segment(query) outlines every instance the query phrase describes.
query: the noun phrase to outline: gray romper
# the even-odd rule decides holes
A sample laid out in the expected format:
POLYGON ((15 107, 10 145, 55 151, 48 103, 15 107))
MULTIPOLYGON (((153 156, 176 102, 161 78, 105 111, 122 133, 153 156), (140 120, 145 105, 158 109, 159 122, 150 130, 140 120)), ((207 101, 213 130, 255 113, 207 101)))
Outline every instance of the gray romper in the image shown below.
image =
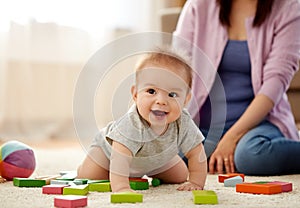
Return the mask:
POLYGON ((131 151, 133 156, 130 168, 130 177, 140 177, 144 175, 150 175, 165 166, 177 157, 180 151, 185 154, 202 142, 204 138, 198 127, 194 123, 186 109, 184 109, 181 116, 175 121, 169 124, 168 128, 163 135, 159 135, 155 134, 144 119, 139 114, 135 105, 133 105, 125 115, 119 119, 108 124, 105 128, 101 129, 98 135, 94 139, 91 147, 100 147, 108 159, 111 155, 111 149, 112 140, 116 141, 124 145, 131 151))

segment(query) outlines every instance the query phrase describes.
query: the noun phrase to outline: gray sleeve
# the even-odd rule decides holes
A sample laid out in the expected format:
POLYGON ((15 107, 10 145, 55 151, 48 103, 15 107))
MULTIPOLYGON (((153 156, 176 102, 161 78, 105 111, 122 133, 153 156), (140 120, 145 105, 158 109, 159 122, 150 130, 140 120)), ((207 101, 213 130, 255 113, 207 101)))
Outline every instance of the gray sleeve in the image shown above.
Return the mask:
POLYGON ((112 140, 120 143, 127 147, 132 153, 135 156, 138 151, 140 150, 144 143, 142 141, 143 134, 141 133, 143 128, 141 124, 137 126, 137 123, 141 123, 139 116, 137 113, 135 106, 133 106, 124 116, 117 121, 111 126, 110 131, 108 131, 106 135, 107 141, 111 142, 112 140))
POLYGON ((123 131, 130 131, 130 127, 129 129, 127 124, 126 127, 128 128, 116 128, 112 131, 107 134, 107 138, 108 142, 109 140, 118 142, 126 147, 132 152, 133 156, 137 155, 136 154, 141 148, 143 144, 143 143, 137 141, 136 136, 128 133, 127 134, 123 134, 123 131))
POLYGON ((143 132, 142 134, 143 126, 140 120, 134 105, 126 114, 116 121, 111 122, 104 128, 102 128, 93 141, 91 147, 96 146, 101 147, 107 156, 109 157, 111 153, 111 149, 112 141, 115 141, 120 143, 127 147, 132 153, 134 156, 140 150, 144 143, 143 140, 143 132))

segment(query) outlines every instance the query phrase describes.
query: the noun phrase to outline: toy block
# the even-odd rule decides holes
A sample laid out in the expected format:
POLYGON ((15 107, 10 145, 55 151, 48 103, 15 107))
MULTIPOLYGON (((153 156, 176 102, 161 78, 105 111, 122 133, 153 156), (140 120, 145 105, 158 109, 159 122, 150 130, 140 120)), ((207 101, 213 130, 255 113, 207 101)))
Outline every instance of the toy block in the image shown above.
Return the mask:
POLYGON ((230 173, 226 174, 219 174, 218 177, 218 181, 221 183, 223 183, 225 179, 226 179, 238 176, 242 177, 242 178, 244 182, 244 174, 236 173, 230 173))
POLYGON ((143 202, 143 195, 138 193, 130 192, 118 192, 120 193, 115 193, 111 194, 110 201, 111 199, 111 203, 134 203, 143 202))
POLYGON ((286 182, 276 181, 272 181, 274 182, 269 182, 269 184, 274 184, 281 185, 282 191, 283 192, 288 192, 292 191, 293 187, 292 189, 292 183, 286 182))
POLYGON ((89 191, 89 185, 87 184, 83 185, 78 185, 74 186, 64 187, 63 191, 63 195, 87 195, 89 191))
POLYGON ((109 180, 88 180, 87 184, 97 183, 101 183, 110 182, 109 180))
POLYGON ((46 185, 46 181, 44 180, 28 178, 15 178, 17 177, 13 178, 13 184, 14 186, 23 187, 44 187, 42 186, 46 185))
POLYGON ((131 189, 136 190, 145 190, 149 189, 149 183, 147 179, 147 182, 135 181, 131 181, 129 182, 130 184, 131 189))
POLYGON ((218 200, 217 196, 215 192, 210 190, 194 190, 192 191, 194 204, 218 204, 218 200))
POLYGON ((71 171, 65 170, 66 171, 61 171, 58 173, 62 176, 68 174, 73 174, 77 172, 75 170, 71 171))
POLYGON ((50 185, 69 185, 71 181, 72 183, 72 181, 58 180, 51 180, 50 183, 50 185))
POLYGON ((72 208, 83 207, 87 206, 87 197, 85 196, 77 196, 70 195, 66 196, 56 196, 54 199, 54 207, 72 208))
POLYGON ((73 181, 75 179, 73 178, 68 178, 58 177, 60 178, 56 178, 55 180, 68 181, 73 181))
POLYGON ((105 192, 111 192, 111 189, 110 182, 105 182, 101 183, 90 183, 89 186, 89 191, 105 192))
POLYGON ((129 178, 129 181, 136 182, 148 182, 148 180, 143 178, 129 178))
POLYGON ((238 184, 243 183, 243 178, 240 176, 234 176, 236 177, 229 178, 224 180, 224 186, 227 187, 235 187, 237 183, 238 184))
POLYGON ((259 184, 266 184, 271 182, 269 181, 257 181, 252 183, 259 184))
POLYGON ((156 187, 160 185, 161 183, 161 181, 157 178, 153 178, 151 182, 151 185, 154 187, 156 187))
POLYGON ((86 184, 88 183, 88 179, 77 179, 73 180, 73 183, 77 185, 81 185, 86 184))
POLYGON ((46 185, 42 187, 42 193, 45 194, 63 194, 63 190, 65 186, 66 187, 70 185, 55 185, 51 184, 53 185, 46 185))
POLYGON ((68 172, 67 172, 64 174, 61 173, 61 176, 55 179, 60 180, 66 180, 73 181, 77 176, 77 172, 75 171, 70 171, 68 172))
POLYGON ((61 176, 59 175, 50 175, 46 176, 43 176, 35 177, 35 179, 45 180, 46 184, 47 185, 48 185, 52 182, 50 181, 53 180, 61 176))
POLYGON ((255 183, 242 183, 236 185, 236 192, 246 193, 259 194, 275 194, 280 193, 282 192, 282 188, 281 185, 275 184, 271 184, 267 183, 263 184, 255 183))
POLYGON ((75 179, 77 176, 77 171, 67 171, 63 172, 60 172, 61 177, 64 178, 71 178, 75 179))

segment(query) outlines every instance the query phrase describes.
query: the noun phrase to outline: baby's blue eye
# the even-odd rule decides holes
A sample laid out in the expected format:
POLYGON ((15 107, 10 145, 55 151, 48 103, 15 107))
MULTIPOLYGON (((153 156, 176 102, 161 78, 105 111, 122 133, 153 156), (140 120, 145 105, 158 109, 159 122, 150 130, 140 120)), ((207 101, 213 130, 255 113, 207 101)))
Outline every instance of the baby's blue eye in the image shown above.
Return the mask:
POLYGON ((146 91, 150 94, 155 94, 157 92, 153 89, 149 89, 146 91))
POLYGON ((178 94, 174 92, 171 92, 169 93, 169 97, 175 98, 173 97, 178 97, 178 94))

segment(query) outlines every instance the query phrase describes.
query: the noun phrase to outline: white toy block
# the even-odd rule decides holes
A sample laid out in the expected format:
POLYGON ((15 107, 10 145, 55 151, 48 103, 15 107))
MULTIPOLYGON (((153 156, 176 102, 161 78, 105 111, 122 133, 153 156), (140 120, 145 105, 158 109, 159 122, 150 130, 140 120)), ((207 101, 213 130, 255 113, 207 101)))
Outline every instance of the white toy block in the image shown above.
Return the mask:
POLYGON ((235 187, 237 183, 238 184, 243 183, 243 178, 240 176, 234 176, 236 177, 229 178, 224 180, 224 186, 227 187, 235 187))

